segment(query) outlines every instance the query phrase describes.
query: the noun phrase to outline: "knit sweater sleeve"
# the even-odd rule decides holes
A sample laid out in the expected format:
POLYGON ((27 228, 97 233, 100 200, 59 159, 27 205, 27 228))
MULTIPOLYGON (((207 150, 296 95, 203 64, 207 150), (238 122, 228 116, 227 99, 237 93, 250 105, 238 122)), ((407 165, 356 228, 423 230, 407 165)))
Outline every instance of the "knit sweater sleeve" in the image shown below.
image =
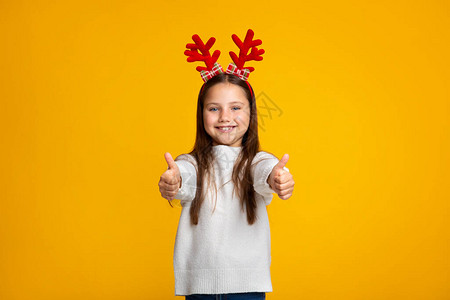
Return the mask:
POLYGON ((196 194, 197 184, 197 179, 196 162, 193 156, 188 154, 182 154, 176 158, 175 162, 179 168, 182 181, 181 183, 181 187, 178 192, 175 196, 175 199, 181 200, 183 204, 183 202, 189 202, 193 200, 196 194))
MULTIPOLYGON (((273 193, 275 193, 268 183, 267 181, 270 174, 275 165, 280 161, 273 155, 264 151, 259 151, 255 157, 252 163, 252 167, 254 186, 255 191, 259 194, 265 197, 271 197, 273 193)), ((286 167, 283 168, 289 172, 289 169, 286 167)))

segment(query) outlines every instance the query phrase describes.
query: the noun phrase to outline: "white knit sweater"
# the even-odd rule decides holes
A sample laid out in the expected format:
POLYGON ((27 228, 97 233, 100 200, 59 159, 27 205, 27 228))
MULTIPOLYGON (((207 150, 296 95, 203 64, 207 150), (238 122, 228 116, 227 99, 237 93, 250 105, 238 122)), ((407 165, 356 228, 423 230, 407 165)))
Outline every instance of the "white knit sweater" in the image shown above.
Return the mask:
MULTIPOLYGON (((267 183, 267 179, 273 168, 280 161, 274 156, 264 151, 258 152, 252 163, 252 168, 257 206, 256 214, 258 220, 252 225, 248 225, 246 213, 241 210, 240 201, 235 194, 232 195, 233 185, 231 178, 234 163, 242 148, 223 145, 213 146, 215 179, 217 190, 217 203, 214 185, 207 189, 208 193, 201 207, 198 225, 191 225, 189 212, 191 201, 195 198, 196 188, 196 162, 193 156, 189 154, 183 154, 177 157, 176 163, 180 171, 182 179, 182 185, 175 199, 181 200, 182 209, 177 232, 174 251, 175 295, 236 293, 245 292, 272 292, 270 273, 271 254, 269 221, 266 206, 271 202, 274 192, 267 183)), ((205 191, 207 182, 205 178, 204 185, 205 191)))

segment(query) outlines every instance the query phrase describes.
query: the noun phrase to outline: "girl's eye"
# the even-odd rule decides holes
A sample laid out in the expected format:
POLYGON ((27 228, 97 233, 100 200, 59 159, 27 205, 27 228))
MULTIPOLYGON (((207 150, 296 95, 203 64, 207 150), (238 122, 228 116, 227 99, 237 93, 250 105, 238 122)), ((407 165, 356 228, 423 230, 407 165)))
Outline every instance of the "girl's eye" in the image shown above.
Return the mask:
MULTIPOLYGON (((239 110, 242 108, 238 107, 233 107, 233 110, 239 110)), ((210 108, 209 111, 215 111, 218 109, 216 108, 210 108)))

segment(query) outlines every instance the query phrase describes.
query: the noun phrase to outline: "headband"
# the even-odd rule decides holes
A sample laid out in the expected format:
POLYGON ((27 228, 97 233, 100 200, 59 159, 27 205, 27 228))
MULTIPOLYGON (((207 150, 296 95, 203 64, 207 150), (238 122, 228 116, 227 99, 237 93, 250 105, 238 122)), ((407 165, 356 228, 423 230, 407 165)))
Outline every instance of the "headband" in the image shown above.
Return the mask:
MULTIPOLYGON (((249 29, 243 42, 239 38, 236 34, 231 35, 233 40, 239 49, 239 56, 235 53, 231 51, 229 53, 233 63, 229 64, 225 72, 229 74, 235 75, 246 82, 252 94, 252 90, 247 81, 250 73, 254 71, 253 67, 244 67, 245 62, 253 60, 256 61, 260 61, 264 58, 261 55, 265 53, 264 49, 258 49, 257 46, 262 45, 261 39, 253 40, 254 34, 253 30, 249 29)), ((191 36, 195 44, 189 43, 185 47, 191 50, 185 50, 184 54, 187 56, 187 62, 203 61, 207 67, 197 66, 195 70, 199 71, 202 78, 205 83, 210 79, 219 74, 224 73, 222 66, 217 61, 220 55, 220 50, 215 50, 211 56, 209 51, 215 42, 217 40, 212 36, 205 45, 197 34, 191 36)))

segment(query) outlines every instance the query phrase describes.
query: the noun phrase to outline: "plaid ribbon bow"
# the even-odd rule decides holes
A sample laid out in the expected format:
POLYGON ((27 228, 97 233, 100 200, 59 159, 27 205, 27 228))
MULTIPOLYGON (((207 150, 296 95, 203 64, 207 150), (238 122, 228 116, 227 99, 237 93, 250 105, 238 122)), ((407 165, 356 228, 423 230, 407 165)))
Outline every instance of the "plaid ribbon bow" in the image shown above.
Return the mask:
MULTIPOLYGON (((231 74, 233 74, 245 81, 248 79, 250 72, 248 69, 239 69, 234 63, 230 63, 227 68, 226 73, 231 74)), ((211 71, 205 70, 201 71, 200 74, 204 82, 206 82, 213 77, 219 74, 224 73, 223 69, 219 63, 215 62, 213 67, 211 71)))
POLYGON ((230 63, 227 68, 226 73, 233 74, 237 76, 242 79, 242 80, 247 81, 250 71, 247 69, 239 69, 234 63, 230 63))
POLYGON ((213 77, 224 72, 220 64, 216 62, 215 62, 213 67, 211 71, 201 71, 200 74, 204 82, 206 82, 213 77))

